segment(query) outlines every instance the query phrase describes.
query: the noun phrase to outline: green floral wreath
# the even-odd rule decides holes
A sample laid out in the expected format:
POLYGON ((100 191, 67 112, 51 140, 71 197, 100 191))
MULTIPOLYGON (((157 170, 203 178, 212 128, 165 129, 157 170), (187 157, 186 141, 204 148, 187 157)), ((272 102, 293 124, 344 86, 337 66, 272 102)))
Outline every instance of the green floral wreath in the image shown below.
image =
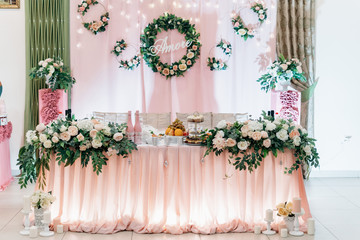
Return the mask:
POLYGON ((108 25, 109 17, 109 13, 106 9, 105 6, 100 3, 96 0, 84 0, 78 6, 78 11, 83 17, 85 14, 90 9, 90 5, 95 5, 99 4, 102 5, 106 12, 106 13, 100 16, 100 21, 84 22, 82 23, 85 28, 91 31, 95 35, 100 32, 104 32, 106 29, 107 24, 108 25))
POLYGON ((184 72, 193 66, 199 57, 201 44, 199 41, 200 34, 196 32, 195 25, 190 24, 189 20, 185 20, 172 14, 165 13, 164 15, 159 17, 158 19, 154 19, 153 22, 148 24, 140 38, 141 42, 141 53, 146 63, 154 72, 158 72, 162 75, 166 77, 166 79, 170 78, 174 76, 178 77, 180 76, 184 76, 184 72), (180 34, 185 34, 185 39, 187 43, 187 54, 183 56, 180 60, 170 64, 161 62, 160 60, 160 56, 154 54, 156 35, 162 31, 174 30, 174 28, 178 30, 180 34))
MULTIPOLYGON (((250 29, 247 27, 245 25, 239 14, 237 14, 231 19, 234 31, 237 34, 244 38, 245 42, 248 38, 253 38, 255 33, 254 29, 250 29)), ((261 25, 266 19, 267 17, 267 8, 265 8, 263 4, 259 3, 254 3, 251 7, 252 10, 258 15, 258 19, 261 25)))
MULTIPOLYGON (((133 70, 139 66, 140 64, 140 58, 139 54, 136 55, 128 60, 118 60, 119 64, 119 68, 122 68, 128 70, 133 70)), ((113 51, 112 49, 111 53, 114 53, 117 57, 125 50, 128 45, 123 38, 119 41, 117 41, 115 45, 113 51)))
MULTIPOLYGON (((207 66, 211 68, 210 69, 211 71, 218 70, 226 70, 228 66, 227 63, 228 62, 221 59, 218 59, 214 57, 208 57, 207 62, 207 66)), ((221 39, 219 43, 215 46, 219 48, 220 48, 225 55, 229 57, 231 56, 232 52, 232 45, 227 41, 223 39, 221 39)))

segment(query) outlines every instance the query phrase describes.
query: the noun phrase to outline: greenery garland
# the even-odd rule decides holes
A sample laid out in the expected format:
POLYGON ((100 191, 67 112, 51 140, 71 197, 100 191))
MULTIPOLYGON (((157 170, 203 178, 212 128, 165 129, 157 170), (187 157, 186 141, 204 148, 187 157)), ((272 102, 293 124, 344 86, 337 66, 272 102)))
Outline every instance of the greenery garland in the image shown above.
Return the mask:
POLYGON ((99 4, 102 5, 106 12, 102 15, 100 16, 99 21, 85 22, 82 23, 85 28, 89 30, 94 34, 96 35, 97 33, 106 31, 106 26, 107 26, 110 19, 109 14, 109 13, 104 6, 96 0, 84 0, 78 6, 78 11, 82 16, 86 16, 85 15, 90 8, 90 5, 95 5, 99 4))
POLYGON ((290 120, 283 119, 279 118, 275 119, 269 116, 263 111, 262 115, 264 120, 258 121, 253 121, 249 120, 243 123, 237 122, 232 124, 225 121, 220 121, 216 128, 202 135, 204 141, 203 145, 207 147, 204 157, 206 157, 210 152, 214 152, 217 156, 221 154, 226 150, 231 154, 229 161, 230 164, 234 165, 235 169, 252 171, 261 165, 262 160, 271 152, 276 158, 279 151, 284 152, 284 148, 293 149, 296 160, 290 168, 286 167, 284 172, 289 174, 301 167, 302 164, 317 167, 319 166, 319 156, 315 144, 315 139, 309 137, 307 131, 303 128, 290 120))
MULTIPOLYGON (((236 14, 231 20, 232 22, 233 28, 236 34, 237 34, 244 38, 245 42, 248 38, 253 38, 255 33, 254 29, 250 29, 246 27, 241 17, 240 18, 240 14, 236 14)), ((261 25, 267 18, 267 8, 265 8, 263 4, 259 3, 254 3, 251 7, 251 8, 258 16, 258 21, 259 21, 261 25)))
MULTIPOLYGON (((136 55, 128 60, 122 60, 118 61, 120 65, 119 64, 119 68, 122 68, 128 70, 133 70, 139 66, 140 64, 140 58, 139 54, 136 55)), ((119 40, 121 41, 117 41, 115 45, 113 50, 110 52, 116 55, 117 57, 121 55, 121 54, 126 48, 128 46, 124 39, 119 40)))
POLYGON ((91 160, 94 173, 100 174, 104 165, 107 165, 107 161, 109 156, 117 154, 126 158, 133 150, 137 150, 136 144, 126 137, 126 124, 120 124, 114 123, 104 124, 100 123, 94 119, 90 120, 86 119, 78 121, 74 121, 62 119, 58 119, 46 125, 40 124, 33 130, 28 131, 26 135, 26 145, 21 148, 19 152, 18 163, 21 173, 19 181, 21 188, 26 187, 28 183, 38 182, 40 189, 44 189, 46 182, 46 170, 50 170, 50 160, 52 155, 55 155, 55 159, 59 165, 63 163, 65 167, 74 164, 76 160, 81 161, 82 167, 86 167, 91 160))
POLYGON ((199 41, 200 34, 196 32, 195 25, 190 24, 189 20, 185 20, 172 14, 166 13, 158 18, 153 20, 153 22, 148 24, 144 30, 144 34, 142 34, 140 38, 142 46, 141 49, 141 53, 145 62, 154 72, 158 72, 162 75, 166 77, 166 79, 176 76, 176 77, 183 76, 185 72, 194 65, 200 54, 200 50, 201 44, 199 41), (187 47, 187 54, 183 56, 180 60, 170 64, 161 62, 160 60, 160 56, 154 55, 151 51, 154 46, 156 39, 156 35, 162 31, 174 30, 176 29, 181 34, 185 34, 185 40, 190 43, 187 47))

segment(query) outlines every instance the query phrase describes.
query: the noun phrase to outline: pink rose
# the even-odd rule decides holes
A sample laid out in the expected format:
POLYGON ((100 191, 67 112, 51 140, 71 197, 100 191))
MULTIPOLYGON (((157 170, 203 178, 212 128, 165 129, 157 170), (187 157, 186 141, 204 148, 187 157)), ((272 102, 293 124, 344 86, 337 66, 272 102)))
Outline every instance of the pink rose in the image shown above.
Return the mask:
POLYGON ((239 27, 239 22, 236 22, 234 25, 234 27, 239 27))
POLYGON ((97 134, 98 131, 95 129, 94 129, 90 131, 90 136, 91 138, 95 138, 97 134))
POLYGON ((263 146, 267 148, 269 148, 271 145, 271 140, 269 139, 265 139, 263 142, 263 146))
POLYGON ((114 140, 118 142, 122 140, 123 138, 123 134, 121 133, 115 133, 113 137, 114 140))
POLYGON ((95 125, 100 123, 98 120, 94 119, 92 119, 91 122, 95 125))
POLYGON ((70 126, 68 129, 69 134, 72 136, 76 136, 78 133, 78 128, 75 126, 70 126))
POLYGON ((99 123, 100 124, 95 124, 94 127, 97 131, 101 131, 104 127, 103 124, 99 123))
POLYGON ((252 136, 252 137, 255 141, 259 141, 262 137, 262 136, 261 132, 257 131, 253 133, 252 136))
POLYGON ((225 143, 227 147, 232 147, 236 145, 236 141, 234 139, 230 138, 228 138, 225 143))
POLYGON ((87 146, 86 145, 82 145, 81 147, 80 145, 80 151, 83 151, 87 150, 87 146))
POLYGON ((265 17, 264 15, 260 15, 259 17, 262 21, 265 17))
POLYGON ((102 22, 107 22, 109 20, 105 17, 103 17, 102 20, 102 22))
POLYGON ((68 141, 69 141, 71 137, 69 133, 69 132, 66 131, 66 132, 61 133, 60 135, 60 139, 67 142, 68 141))
POLYGON ((163 69, 159 66, 158 65, 157 69, 159 72, 163 69))
POLYGON ((188 60, 187 63, 187 65, 191 65, 192 64, 191 60, 188 60))
POLYGON ((79 9, 80 12, 83 12, 85 9, 85 7, 81 6, 79 9))
POLYGON ((268 133, 265 131, 261 131, 262 138, 268 138, 268 133))
POLYGON ((174 65, 173 68, 174 72, 175 71, 178 69, 178 65, 174 65))
POLYGON ((228 53, 230 52, 230 49, 228 48, 226 48, 225 52, 228 53))
POLYGON ((193 45, 192 48, 193 50, 197 50, 197 45, 193 45))
MULTIPOLYGON (((84 141, 84 136, 80 133, 77 137, 78 141, 81 141, 79 142, 84 141)), ((86 147, 86 146, 85 145, 85 147, 86 147)))

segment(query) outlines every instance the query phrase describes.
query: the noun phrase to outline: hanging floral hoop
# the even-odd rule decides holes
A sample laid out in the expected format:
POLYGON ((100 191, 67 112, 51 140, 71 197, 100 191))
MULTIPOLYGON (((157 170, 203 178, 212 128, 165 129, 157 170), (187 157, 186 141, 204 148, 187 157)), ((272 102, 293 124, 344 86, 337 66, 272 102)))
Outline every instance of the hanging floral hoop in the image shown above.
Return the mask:
MULTIPOLYGON (((119 68, 122 68, 128 70, 133 70, 139 66, 140 64, 140 54, 136 54, 135 56, 130 59, 126 60, 116 60, 120 63, 119 68)), ((115 45, 113 50, 110 52, 112 53, 119 57, 121 54, 128 46, 124 39, 119 40, 121 41, 117 41, 115 45)), ((134 49, 137 49, 131 45, 134 49)))
MULTIPOLYGON (((229 57, 228 58, 227 60, 220 59, 222 58, 208 57, 207 61, 207 65, 210 69, 211 71, 218 70, 226 70, 228 66, 227 63, 232 53, 232 45, 227 41, 223 39, 221 39, 219 43, 215 46, 219 48, 220 48, 225 55, 229 57)), ((209 51, 213 50, 213 48, 209 51)))
POLYGON ((84 0, 78 6, 78 11, 82 16, 83 18, 87 12, 90 8, 91 5, 95 5, 99 4, 104 8, 105 12, 105 13, 100 16, 99 21, 95 21, 87 22, 82 21, 83 26, 94 34, 96 35, 97 33, 106 31, 106 26, 107 26, 110 19, 109 17, 109 13, 103 4, 102 4, 96 0, 84 0))
POLYGON ((189 20, 185 20, 172 14, 165 13, 164 15, 159 17, 158 19, 154 19, 153 22, 148 24, 140 38, 142 46, 141 49, 141 53, 145 62, 154 72, 158 72, 162 75, 166 77, 166 79, 176 76, 176 77, 183 76, 185 72, 193 66, 199 57, 201 44, 199 40, 200 34, 196 32, 195 25, 190 24, 189 20), (162 31, 174 30, 176 29, 181 34, 185 34, 187 53, 179 60, 170 64, 161 62, 159 55, 153 53, 158 50, 155 45, 156 41, 156 35, 162 31))
MULTIPOLYGON (((255 34, 255 30, 250 28, 245 25, 241 17, 240 18, 240 14, 241 13, 237 14, 231 19, 234 31, 237 34, 244 38, 245 42, 248 38, 253 38, 255 34)), ((258 2, 256 2, 251 6, 251 10, 258 15, 258 20, 260 24, 258 25, 261 25, 267 18, 267 8, 265 8, 263 4, 258 2)))

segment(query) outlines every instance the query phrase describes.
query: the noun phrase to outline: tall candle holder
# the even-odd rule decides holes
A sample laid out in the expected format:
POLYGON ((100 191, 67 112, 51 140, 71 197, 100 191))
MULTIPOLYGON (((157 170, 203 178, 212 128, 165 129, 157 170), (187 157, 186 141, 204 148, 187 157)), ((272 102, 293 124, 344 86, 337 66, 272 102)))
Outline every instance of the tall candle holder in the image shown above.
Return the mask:
POLYGON ((264 221, 267 222, 267 230, 263 231, 262 233, 266 235, 274 235, 276 232, 272 230, 271 229, 271 222, 272 222, 274 221, 266 218, 265 217, 264 221))
POLYGON ((45 219, 43 220, 42 221, 42 222, 44 225, 43 229, 45 230, 41 231, 39 235, 43 237, 47 237, 55 235, 54 234, 54 232, 49 230, 49 226, 50 222, 49 222, 45 219))
POLYGON ((30 234, 30 224, 29 213, 30 215, 31 211, 22 210, 21 212, 23 213, 25 217, 24 224, 24 229, 20 231, 20 234, 26 236, 30 234))
POLYGON ((303 236, 304 234, 304 232, 300 231, 300 227, 299 220, 298 218, 303 215, 305 214, 304 209, 301 209, 301 212, 294 212, 295 218, 294 226, 294 230, 290 231, 289 234, 293 236, 303 236))

